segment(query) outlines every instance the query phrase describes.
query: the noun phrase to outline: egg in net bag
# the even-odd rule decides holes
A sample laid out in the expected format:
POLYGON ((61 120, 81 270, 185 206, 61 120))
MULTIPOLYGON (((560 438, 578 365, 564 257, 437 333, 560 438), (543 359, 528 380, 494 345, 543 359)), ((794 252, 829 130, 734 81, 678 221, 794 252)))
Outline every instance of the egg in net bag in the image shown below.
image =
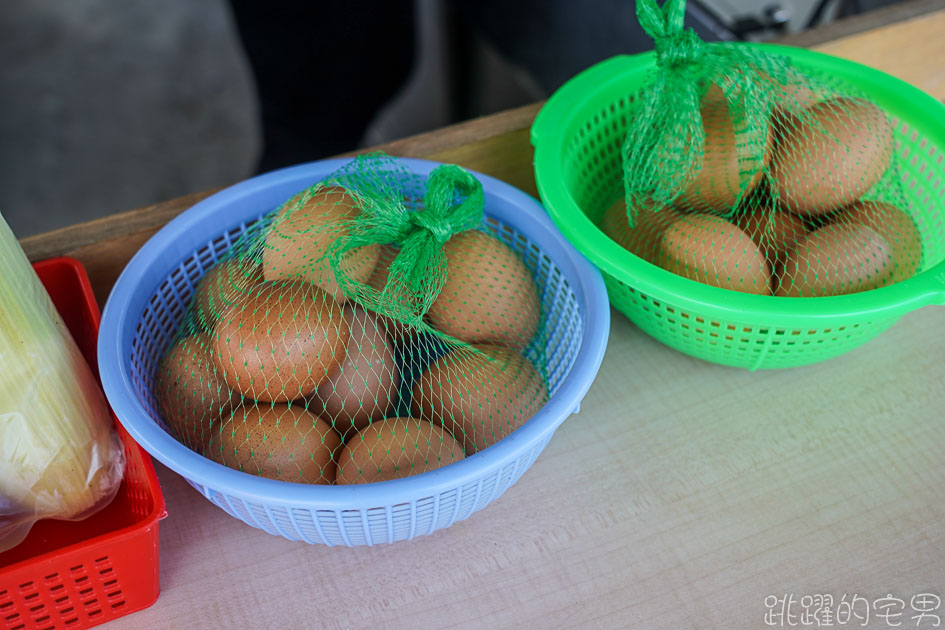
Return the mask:
POLYGON ((436 469, 488 447, 520 426, 544 404, 548 397, 541 301, 533 272, 522 255, 483 214, 485 199, 480 181, 459 167, 444 164, 422 179, 381 153, 358 157, 336 173, 297 194, 248 229, 225 256, 206 272, 195 288, 186 317, 157 370, 154 393, 168 430, 188 447, 224 465, 264 477, 302 483, 347 484, 380 481, 436 469))
POLYGON ((637 105, 622 148, 624 195, 605 211, 599 225, 611 238, 640 257, 686 278, 727 289, 764 295, 811 297, 847 294, 876 288, 906 279, 917 271, 923 255, 919 232, 905 208, 890 116, 861 92, 835 78, 796 67, 788 59, 744 43, 703 43, 692 30, 683 30, 684 0, 669 0, 659 7, 655 0, 637 0, 637 15, 644 30, 654 38, 656 67, 634 99, 637 105))

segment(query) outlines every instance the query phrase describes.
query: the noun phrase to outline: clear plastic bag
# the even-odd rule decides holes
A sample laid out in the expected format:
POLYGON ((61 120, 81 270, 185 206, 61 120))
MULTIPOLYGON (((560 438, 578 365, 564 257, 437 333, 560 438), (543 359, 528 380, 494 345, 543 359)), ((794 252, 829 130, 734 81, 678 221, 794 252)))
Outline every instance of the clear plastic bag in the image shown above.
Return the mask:
POLYGON ((125 466, 124 453, 100 387, 7 224, 0 215, 0 553, 22 542, 35 522, 43 518, 78 520, 93 514, 111 501, 120 486, 125 466))

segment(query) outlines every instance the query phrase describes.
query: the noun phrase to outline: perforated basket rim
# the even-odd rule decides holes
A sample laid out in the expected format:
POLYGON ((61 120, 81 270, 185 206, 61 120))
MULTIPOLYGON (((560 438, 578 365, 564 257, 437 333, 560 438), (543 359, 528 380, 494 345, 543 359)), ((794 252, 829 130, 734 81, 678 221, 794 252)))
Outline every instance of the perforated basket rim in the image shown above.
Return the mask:
MULTIPOLYGON (((561 160, 574 129, 586 121, 578 118, 579 109, 597 94, 619 83, 641 78, 655 67, 655 54, 651 51, 635 55, 620 55, 598 63, 572 78, 556 91, 542 108, 531 128, 531 141, 535 149, 534 170, 539 195, 556 225, 598 268, 632 288, 682 309, 725 321, 751 322, 766 326, 790 328, 812 328, 837 325, 864 318, 891 318, 928 305, 945 303, 945 260, 908 279, 889 286, 853 294, 829 297, 785 298, 730 291, 684 278, 648 262, 628 251, 609 238, 583 212, 566 189, 561 160)), ((880 104, 931 140, 945 152, 945 105, 919 89, 897 78, 861 64, 810 50, 772 44, 744 43, 773 53, 787 56, 803 67, 809 67, 842 77, 866 92, 880 104)))
MULTIPOLYGON (((124 269, 113 288, 104 309, 98 347, 100 373, 107 398, 129 434, 155 458, 190 481, 214 491, 262 503, 321 510, 360 510, 406 503, 456 489, 512 461, 556 429, 576 409, 593 382, 602 361, 609 334, 610 310, 601 273, 559 233, 538 200, 506 183, 475 171, 469 171, 482 183, 487 199, 487 215, 506 223, 536 242, 567 279, 583 313, 584 333, 572 368, 550 400, 524 425, 490 447, 440 469, 390 481, 350 486, 322 486, 271 480, 227 468, 191 451, 156 424, 136 397, 130 371, 131 342, 145 304, 172 270, 213 236, 269 211, 290 195, 336 171, 351 160, 331 159, 293 166, 248 179, 208 197, 176 217, 145 243, 124 269), (270 200, 252 199, 269 194, 270 200)), ((418 159, 396 158, 396 163, 414 174, 424 177, 442 163, 418 159)))

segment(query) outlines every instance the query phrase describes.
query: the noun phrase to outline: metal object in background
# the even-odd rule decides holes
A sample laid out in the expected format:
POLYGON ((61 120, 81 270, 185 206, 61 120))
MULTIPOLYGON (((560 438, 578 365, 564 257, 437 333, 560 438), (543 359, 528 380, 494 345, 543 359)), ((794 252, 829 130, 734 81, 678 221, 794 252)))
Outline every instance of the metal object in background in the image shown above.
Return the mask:
POLYGON ((766 6, 757 14, 747 14, 741 13, 725 17, 711 7, 704 3, 691 0, 687 6, 687 11, 690 17, 698 21, 718 36, 718 40, 746 40, 758 35, 775 36, 785 33, 792 16, 791 5, 782 3, 773 3, 766 6))
POLYGON ((793 32, 809 29, 839 19, 862 13, 901 1, 897 0, 774 0, 763 4, 750 0, 688 0, 687 11, 690 17, 700 22, 707 29, 718 34, 720 40, 745 40, 760 41, 793 32))

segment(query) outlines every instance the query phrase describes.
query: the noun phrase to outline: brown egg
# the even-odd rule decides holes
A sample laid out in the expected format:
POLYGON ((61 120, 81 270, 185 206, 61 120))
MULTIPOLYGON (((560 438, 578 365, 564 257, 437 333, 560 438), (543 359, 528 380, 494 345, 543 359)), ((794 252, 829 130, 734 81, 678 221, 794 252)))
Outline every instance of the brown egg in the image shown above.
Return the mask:
POLYGON ((659 244, 664 230, 683 214, 671 208, 665 208, 658 211, 652 211, 648 209, 642 209, 636 214, 634 226, 629 226, 626 211, 626 203, 624 199, 619 199, 606 210, 601 220, 600 227, 605 234, 624 248, 651 263, 656 263, 658 258, 659 244))
POLYGON ((437 469, 464 458, 462 447, 452 436, 441 427, 428 422, 409 418, 391 418, 372 424, 361 431, 345 444, 337 459, 337 474, 335 483, 340 485, 369 483, 396 479, 437 469))
POLYGON ((337 474, 334 456, 340 449, 341 439, 326 421, 297 404, 259 404, 237 407, 223 425, 219 435, 208 449, 207 457, 225 466, 270 479, 309 484, 331 484, 337 474))
POLYGON ((664 233, 660 244, 659 265, 667 270, 689 279, 725 289, 756 294, 769 294, 770 267, 760 249, 745 232, 728 221, 711 215, 700 214, 681 216, 664 233))
POLYGON ((772 185, 785 208, 802 216, 823 215, 856 201, 879 180, 889 165, 893 147, 890 122, 884 112, 866 101, 838 97, 808 109, 790 124, 785 126, 771 166, 772 185))
POLYGON ((775 295, 793 297, 816 297, 848 294, 875 288, 886 283, 892 274, 891 259, 891 249, 884 238, 875 231, 863 225, 834 223, 826 225, 812 233, 800 242, 795 250, 788 258, 780 275, 780 284, 776 287, 775 295))
POLYGON ((208 332, 212 332, 216 324, 222 317, 226 309, 232 306, 242 297, 263 281, 261 269, 258 264, 250 261, 240 261, 235 259, 220 262, 209 269, 197 283, 191 305, 198 322, 208 332))
POLYGON ((399 383, 399 372, 395 362, 393 347, 383 325, 376 316, 355 305, 347 304, 344 308, 345 320, 351 331, 348 339, 345 358, 340 365, 323 380, 318 387, 312 409, 328 421, 344 437, 351 428, 358 432, 372 422, 384 418, 394 401, 399 383))
POLYGON ((727 102, 718 86, 712 85, 704 97, 700 109, 705 136, 702 163, 691 182, 675 202, 680 210, 697 212, 714 210, 723 211, 730 210, 739 198, 740 186, 740 172, 749 170, 752 174, 743 194, 749 194, 759 182, 772 154, 773 146, 773 135, 768 129, 750 130, 743 125, 736 126, 732 119, 727 102))
MULTIPOLYGON (((348 299, 341 290, 327 257, 322 258, 334 242, 349 235, 349 225, 360 213, 359 202, 342 188, 334 186, 319 189, 308 198, 308 192, 302 193, 286 203, 274 220, 266 235, 262 258, 263 273, 266 281, 285 280, 302 280, 313 283, 328 293, 341 304, 348 299)), ((363 283, 371 276, 377 262, 380 246, 373 243, 350 251, 341 262, 341 268, 352 280, 363 283)))
POLYGON ((921 262, 923 250, 921 237, 917 228, 911 217, 893 205, 880 202, 862 201, 853 204, 836 215, 832 221, 836 223, 856 223, 870 228, 884 238, 890 248, 892 270, 890 282, 898 282, 913 276, 917 271, 921 262))
POLYGON ((518 352, 501 346, 481 344, 470 346, 475 352, 462 348, 454 350, 435 361, 422 373, 413 386, 411 408, 413 416, 442 426, 461 442, 467 455, 490 446, 522 425, 542 407, 548 398, 546 385, 534 366, 518 352))
POLYGON ((161 414, 172 434, 185 445, 202 454, 210 438, 211 432, 240 400, 240 395, 227 385, 221 372, 217 370, 211 356, 211 338, 206 335, 194 335, 182 339, 172 346, 162 360, 155 375, 155 396, 161 414))
POLYGON ((444 247, 447 260, 447 278, 439 295, 427 313, 430 324, 441 332, 466 342, 486 342, 499 343, 516 348, 524 348, 536 333, 540 314, 540 306, 536 284, 531 273, 517 254, 505 244, 493 235, 471 230, 453 236, 444 247))
POLYGON ((772 266, 777 261, 784 261, 788 253, 793 252, 798 242, 810 232, 803 220, 795 214, 761 206, 755 206, 738 216, 735 224, 751 238, 772 266))
POLYGON ((307 397, 314 393, 319 383, 339 368, 350 336, 350 327, 343 315, 342 308, 326 293, 308 283, 287 283, 264 283, 228 312, 218 325, 213 338, 214 358, 217 368, 231 387, 249 398, 267 402, 286 402, 307 397))

